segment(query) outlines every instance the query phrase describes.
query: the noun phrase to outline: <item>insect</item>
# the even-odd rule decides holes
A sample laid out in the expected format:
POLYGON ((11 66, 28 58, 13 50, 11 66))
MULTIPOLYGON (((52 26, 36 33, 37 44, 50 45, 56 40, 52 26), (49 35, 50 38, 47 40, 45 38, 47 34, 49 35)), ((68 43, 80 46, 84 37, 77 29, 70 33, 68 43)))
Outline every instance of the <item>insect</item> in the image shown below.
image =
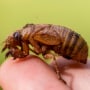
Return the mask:
POLYGON ((8 57, 10 55, 14 57, 15 58, 22 58, 28 55, 29 55, 29 50, 33 51, 34 53, 38 54, 42 53, 41 54, 44 56, 49 53, 51 52, 49 51, 54 51, 55 53, 64 57, 68 59, 68 60, 72 60, 71 59, 85 64, 87 61, 88 51, 88 47, 86 42, 81 35, 66 27, 57 25, 47 24, 26 24, 22 29, 18 30, 15 32, 5 40, 5 44, 2 50, 3 51, 5 51, 8 47, 8 52, 6 53, 6 57, 8 57), (33 47, 33 49, 30 48, 29 45, 32 45, 33 47))

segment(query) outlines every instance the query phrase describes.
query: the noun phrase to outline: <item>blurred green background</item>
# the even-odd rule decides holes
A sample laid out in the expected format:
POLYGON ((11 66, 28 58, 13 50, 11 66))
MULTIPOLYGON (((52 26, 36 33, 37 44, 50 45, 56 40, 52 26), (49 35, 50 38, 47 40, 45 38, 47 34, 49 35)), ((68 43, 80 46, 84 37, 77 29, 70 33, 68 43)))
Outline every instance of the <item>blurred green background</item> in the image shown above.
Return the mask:
MULTIPOLYGON (((88 43, 89 46, 90 42, 90 38, 89 40, 90 34, 90 15, 90 0, 0 0, 0 51, 4 43, 2 43, 8 35, 9 35, 16 30, 20 28, 26 24, 29 23, 41 23, 56 24, 63 25, 71 28, 82 35, 88 43)), ((5 53, 1 54, 0 52, 0 62, 2 62, 6 59, 4 57, 5 53)), ((90 54, 89 55, 90 57, 90 54)))

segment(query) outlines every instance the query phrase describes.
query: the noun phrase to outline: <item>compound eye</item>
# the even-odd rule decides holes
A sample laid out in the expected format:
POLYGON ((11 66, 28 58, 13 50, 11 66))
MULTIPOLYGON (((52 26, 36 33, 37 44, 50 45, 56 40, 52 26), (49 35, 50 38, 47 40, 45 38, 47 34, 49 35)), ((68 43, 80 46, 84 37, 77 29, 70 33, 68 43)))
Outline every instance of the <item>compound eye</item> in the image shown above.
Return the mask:
POLYGON ((21 40, 21 36, 19 32, 15 32, 13 35, 13 37, 17 40, 21 40))

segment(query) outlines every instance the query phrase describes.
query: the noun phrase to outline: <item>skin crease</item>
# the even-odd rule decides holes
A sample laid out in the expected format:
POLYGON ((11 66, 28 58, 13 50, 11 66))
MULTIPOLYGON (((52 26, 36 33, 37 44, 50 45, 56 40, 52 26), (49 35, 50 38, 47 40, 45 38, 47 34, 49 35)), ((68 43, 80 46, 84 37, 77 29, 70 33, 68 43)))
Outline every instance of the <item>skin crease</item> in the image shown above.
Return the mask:
POLYGON ((0 69, 0 85, 3 89, 4 90, 90 90, 90 86, 89 88, 90 82, 90 62, 89 62, 85 65, 77 63, 76 62, 71 60, 71 61, 65 59, 61 57, 57 58, 58 65, 60 66, 61 72, 61 76, 67 83, 67 85, 66 85, 60 80, 58 80, 56 73, 55 74, 53 67, 54 69, 54 62, 52 62, 52 64, 50 66, 45 63, 39 58, 35 56, 28 56, 22 59, 12 60, 12 58, 7 59, 1 66, 0 69))

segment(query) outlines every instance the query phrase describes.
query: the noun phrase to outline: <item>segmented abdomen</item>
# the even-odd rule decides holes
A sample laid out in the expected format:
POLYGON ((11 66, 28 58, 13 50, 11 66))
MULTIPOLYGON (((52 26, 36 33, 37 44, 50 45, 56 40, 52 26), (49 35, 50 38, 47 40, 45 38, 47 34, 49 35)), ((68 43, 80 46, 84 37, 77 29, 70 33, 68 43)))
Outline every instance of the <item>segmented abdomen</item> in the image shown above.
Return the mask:
POLYGON ((56 53, 60 54, 66 58, 71 59, 73 59, 81 62, 86 63, 88 54, 88 48, 87 44, 80 34, 77 33, 68 28, 61 26, 60 26, 59 30, 59 34, 61 38, 61 41, 60 45, 55 46, 54 49, 56 53))

